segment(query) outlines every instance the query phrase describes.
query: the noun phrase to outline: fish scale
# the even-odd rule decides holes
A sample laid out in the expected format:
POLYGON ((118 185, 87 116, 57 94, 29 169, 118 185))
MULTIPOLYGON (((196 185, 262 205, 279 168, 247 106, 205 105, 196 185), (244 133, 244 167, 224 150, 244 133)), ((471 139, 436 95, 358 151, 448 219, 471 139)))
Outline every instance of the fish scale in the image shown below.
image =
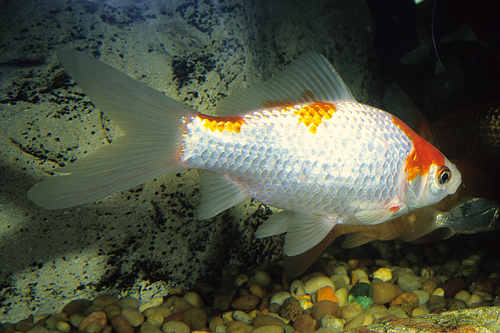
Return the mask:
POLYGON ((221 118, 217 126, 207 127, 207 118, 203 115, 197 115, 188 120, 183 138, 181 160, 187 167, 204 170, 223 175, 253 198, 279 208, 308 211, 318 215, 326 215, 333 219, 347 219, 360 210, 359 203, 367 210, 383 209, 400 195, 401 183, 404 178, 404 170, 400 156, 408 156, 412 148, 412 142, 394 122, 392 116, 378 109, 358 104, 349 103, 330 105, 324 104, 297 105, 279 110, 264 110, 251 113, 242 117, 242 125, 238 131, 229 129, 221 118), (335 111, 328 113, 326 105, 335 111), (315 114, 312 109, 320 112, 315 114))

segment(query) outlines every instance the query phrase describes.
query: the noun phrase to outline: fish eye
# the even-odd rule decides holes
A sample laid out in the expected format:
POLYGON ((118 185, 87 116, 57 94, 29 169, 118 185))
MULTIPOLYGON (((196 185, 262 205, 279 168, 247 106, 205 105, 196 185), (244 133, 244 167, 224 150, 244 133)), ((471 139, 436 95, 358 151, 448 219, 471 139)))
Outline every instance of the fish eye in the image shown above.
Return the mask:
POLYGON ((439 171, 437 177, 438 181, 440 185, 443 185, 449 182, 451 178, 451 170, 447 167, 442 167, 439 171))

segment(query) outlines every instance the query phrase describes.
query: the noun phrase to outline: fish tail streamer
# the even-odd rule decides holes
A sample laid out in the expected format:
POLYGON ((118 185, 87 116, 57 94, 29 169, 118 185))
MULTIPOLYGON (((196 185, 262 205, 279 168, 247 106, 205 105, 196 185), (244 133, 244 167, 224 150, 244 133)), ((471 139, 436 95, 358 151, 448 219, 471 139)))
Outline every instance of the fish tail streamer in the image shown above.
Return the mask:
POLYGON ((117 192, 140 184, 165 174, 182 171, 184 167, 179 159, 180 143, 185 119, 196 112, 192 109, 137 81, 116 69, 86 54, 72 50, 62 50, 56 53, 68 73, 96 106, 118 125, 125 135, 116 139, 110 144, 102 146, 92 153, 79 159, 75 163, 53 170, 60 175, 50 177, 32 187, 28 192, 28 197, 36 204, 46 209, 61 209, 92 202, 117 192))

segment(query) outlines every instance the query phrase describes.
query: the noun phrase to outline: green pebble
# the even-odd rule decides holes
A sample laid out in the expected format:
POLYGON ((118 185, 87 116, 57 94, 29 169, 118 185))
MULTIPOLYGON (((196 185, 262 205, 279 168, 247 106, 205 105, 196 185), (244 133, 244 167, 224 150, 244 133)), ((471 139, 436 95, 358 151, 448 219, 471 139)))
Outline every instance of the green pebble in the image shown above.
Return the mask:
POLYGON ((373 304, 375 293, 373 288, 370 284, 362 282, 357 282, 350 290, 348 296, 348 302, 356 302, 362 306, 366 310, 373 304))

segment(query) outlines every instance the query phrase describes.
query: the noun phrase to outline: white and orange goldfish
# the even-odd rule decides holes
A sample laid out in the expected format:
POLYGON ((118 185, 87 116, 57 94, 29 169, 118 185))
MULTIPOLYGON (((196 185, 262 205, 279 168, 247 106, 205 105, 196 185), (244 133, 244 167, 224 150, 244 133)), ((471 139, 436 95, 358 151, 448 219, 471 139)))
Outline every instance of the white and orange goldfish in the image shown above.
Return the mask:
POLYGON ((271 216, 256 232, 256 237, 265 237, 286 232, 284 252, 289 256, 301 254, 320 243, 337 224, 356 225, 373 225, 393 219, 415 209, 433 204, 456 191, 461 182, 460 172, 445 156, 396 117, 379 109, 358 103, 331 64, 321 55, 314 53, 305 54, 275 78, 223 99, 215 111, 216 116, 201 114, 91 57, 77 51, 65 50, 57 53, 66 70, 96 105, 126 133, 113 143, 102 147, 88 156, 55 171, 66 175, 49 178, 30 189, 27 196, 37 204, 48 209, 58 209, 92 202, 116 192, 142 183, 153 178, 191 168, 203 170, 201 181, 201 203, 197 209, 197 219, 206 219, 250 198, 284 210, 271 216))

